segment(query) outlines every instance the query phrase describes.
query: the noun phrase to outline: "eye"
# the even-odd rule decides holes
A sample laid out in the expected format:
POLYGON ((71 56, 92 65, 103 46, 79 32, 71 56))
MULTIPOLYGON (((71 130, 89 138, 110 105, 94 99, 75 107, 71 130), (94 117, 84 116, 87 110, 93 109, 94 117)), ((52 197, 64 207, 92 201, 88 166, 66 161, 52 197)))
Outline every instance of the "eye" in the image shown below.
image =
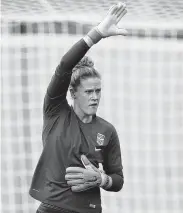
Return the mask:
POLYGON ((96 92, 96 93, 100 93, 101 91, 101 89, 97 89, 96 92))
POLYGON ((92 92, 92 90, 87 90, 85 91, 87 94, 91 94, 92 92))

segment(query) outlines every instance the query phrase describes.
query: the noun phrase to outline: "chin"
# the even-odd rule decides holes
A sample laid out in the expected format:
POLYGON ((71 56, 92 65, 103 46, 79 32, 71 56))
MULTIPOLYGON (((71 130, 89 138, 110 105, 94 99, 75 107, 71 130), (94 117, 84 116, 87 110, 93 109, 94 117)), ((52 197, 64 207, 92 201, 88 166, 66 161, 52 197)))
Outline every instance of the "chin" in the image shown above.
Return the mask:
POLYGON ((98 110, 91 110, 86 114, 91 115, 95 115, 97 111, 98 110))

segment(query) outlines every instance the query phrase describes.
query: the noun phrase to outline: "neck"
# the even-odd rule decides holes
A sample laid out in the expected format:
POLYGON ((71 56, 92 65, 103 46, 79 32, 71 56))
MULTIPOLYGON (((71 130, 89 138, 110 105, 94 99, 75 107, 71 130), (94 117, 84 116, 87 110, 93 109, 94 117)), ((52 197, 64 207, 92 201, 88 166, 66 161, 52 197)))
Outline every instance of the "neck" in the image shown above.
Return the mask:
POLYGON ((74 111, 79 118, 83 123, 90 123, 92 120, 92 115, 88 115, 84 113, 83 112, 75 103, 73 106, 74 111))

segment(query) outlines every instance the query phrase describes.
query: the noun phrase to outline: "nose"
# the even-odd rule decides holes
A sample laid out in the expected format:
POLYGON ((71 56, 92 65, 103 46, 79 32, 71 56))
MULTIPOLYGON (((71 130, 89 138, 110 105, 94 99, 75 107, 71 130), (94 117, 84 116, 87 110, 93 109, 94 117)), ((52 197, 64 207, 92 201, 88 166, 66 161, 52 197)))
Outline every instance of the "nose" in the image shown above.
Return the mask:
POLYGON ((96 92, 93 92, 92 94, 92 98, 93 100, 97 100, 98 98, 98 96, 96 92))

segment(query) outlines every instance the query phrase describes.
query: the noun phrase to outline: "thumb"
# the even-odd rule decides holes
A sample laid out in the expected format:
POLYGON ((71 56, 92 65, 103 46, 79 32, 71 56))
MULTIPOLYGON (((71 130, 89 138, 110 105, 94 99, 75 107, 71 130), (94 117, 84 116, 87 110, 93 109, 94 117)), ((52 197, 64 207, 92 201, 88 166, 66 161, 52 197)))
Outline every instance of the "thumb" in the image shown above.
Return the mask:
POLYGON ((116 31, 116 35, 120 35, 127 36, 128 35, 128 31, 124 29, 120 28, 119 27, 116 31))
POLYGON ((95 170, 97 169, 89 160, 85 155, 81 155, 81 160, 83 164, 86 169, 95 170))

